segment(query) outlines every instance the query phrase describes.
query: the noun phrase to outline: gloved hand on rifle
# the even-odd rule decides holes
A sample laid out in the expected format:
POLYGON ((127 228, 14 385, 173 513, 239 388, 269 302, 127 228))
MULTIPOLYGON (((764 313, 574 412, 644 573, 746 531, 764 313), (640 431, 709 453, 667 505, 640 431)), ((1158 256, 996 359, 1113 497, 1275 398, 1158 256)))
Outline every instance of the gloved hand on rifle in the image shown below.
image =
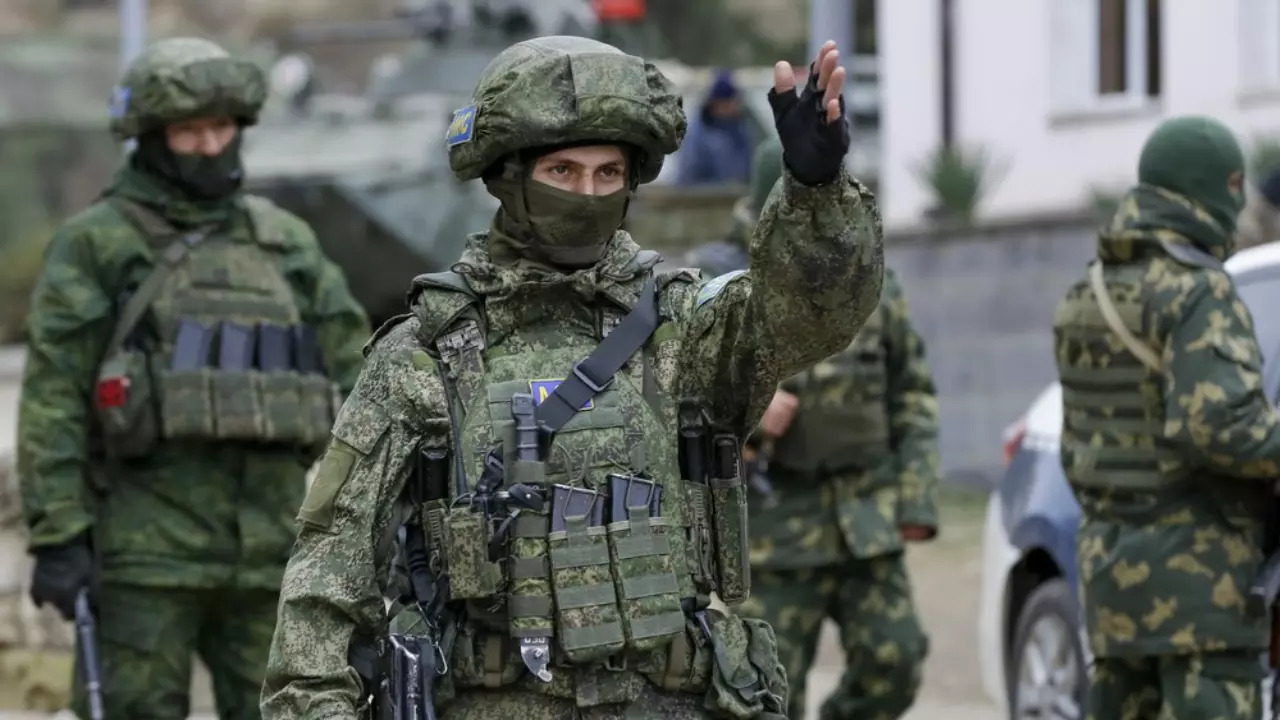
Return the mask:
POLYGON ((63 618, 69 621, 75 619, 75 599, 82 588, 90 587, 91 598, 94 592, 93 584, 94 580, 92 555, 88 534, 86 533, 63 545, 37 547, 32 551, 36 559, 30 595, 37 608, 50 602, 63 618))

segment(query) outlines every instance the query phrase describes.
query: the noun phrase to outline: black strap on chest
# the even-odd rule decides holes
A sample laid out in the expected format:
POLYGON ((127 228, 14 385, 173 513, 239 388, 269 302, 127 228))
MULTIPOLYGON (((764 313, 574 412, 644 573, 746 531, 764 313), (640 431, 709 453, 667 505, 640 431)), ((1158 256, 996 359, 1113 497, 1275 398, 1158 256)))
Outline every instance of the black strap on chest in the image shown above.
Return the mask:
POLYGON ((645 345, 660 323, 655 278, 651 275, 641 291, 637 303, 615 328, 610 331, 598 347, 584 359, 575 365, 571 374, 536 408, 536 417, 541 430, 552 433, 559 431, 588 401, 608 387, 614 376, 634 353, 645 345))

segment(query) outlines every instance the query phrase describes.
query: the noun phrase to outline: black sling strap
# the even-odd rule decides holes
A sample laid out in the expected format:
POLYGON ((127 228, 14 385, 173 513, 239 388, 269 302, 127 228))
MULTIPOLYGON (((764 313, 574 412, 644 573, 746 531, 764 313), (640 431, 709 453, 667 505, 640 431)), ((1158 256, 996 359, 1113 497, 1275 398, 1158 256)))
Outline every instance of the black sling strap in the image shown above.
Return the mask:
POLYGON ((614 376, 632 355, 643 346, 660 324, 655 278, 651 275, 641 292, 636 305, 604 339, 596 349, 574 367, 572 373, 536 408, 536 417, 541 430, 551 433, 557 432, 589 401, 612 383, 614 376))

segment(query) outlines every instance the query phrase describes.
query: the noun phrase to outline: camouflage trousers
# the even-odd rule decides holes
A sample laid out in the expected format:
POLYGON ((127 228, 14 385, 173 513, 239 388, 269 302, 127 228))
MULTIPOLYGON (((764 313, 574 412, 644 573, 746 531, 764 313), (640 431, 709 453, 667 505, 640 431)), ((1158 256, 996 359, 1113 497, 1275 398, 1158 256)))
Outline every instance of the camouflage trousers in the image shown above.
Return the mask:
POLYGON ((1260 720, 1262 708, 1260 693, 1263 674, 1259 650, 1134 658, 1096 658, 1087 703, 1087 720, 1260 720))
MULTIPOLYGON (((98 646, 106 719, 111 720, 183 720, 188 717, 194 654, 198 654, 210 671, 218 716, 224 720, 260 719, 259 703, 266 662, 276 620, 278 592, 262 590, 207 590, 105 585, 98 599, 98 646)), ((87 718, 87 698, 77 666, 73 707, 78 717, 87 718)))
POLYGON ((918 619, 903 554, 898 552, 876 557, 850 560, 842 564, 795 570, 752 569, 752 597, 736 609, 740 615, 765 619, 775 630, 782 664, 786 669, 790 691, 788 715, 791 720, 803 720, 805 712, 806 677, 812 665, 823 619, 830 618, 838 624, 847 666, 834 693, 823 703, 818 716, 824 720, 894 720, 904 714, 914 701, 921 683, 923 664, 928 651, 928 640, 918 619))

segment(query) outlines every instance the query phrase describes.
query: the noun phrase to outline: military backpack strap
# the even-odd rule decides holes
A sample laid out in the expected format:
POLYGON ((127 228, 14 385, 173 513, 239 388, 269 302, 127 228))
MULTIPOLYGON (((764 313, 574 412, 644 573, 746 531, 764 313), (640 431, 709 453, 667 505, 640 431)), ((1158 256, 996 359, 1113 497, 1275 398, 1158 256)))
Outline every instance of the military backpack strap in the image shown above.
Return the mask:
POLYGON ((636 351, 643 347, 660 323, 655 277, 650 275, 635 306, 605 338, 597 348, 574 367, 571 374, 537 407, 536 413, 539 426, 552 433, 560 429, 591 399, 601 392, 613 381, 613 377, 636 351))
MULTIPOLYGON (((199 229, 192 232, 180 235, 160 252, 155 266, 127 301, 121 311, 107 347, 107 356, 120 349, 125 340, 139 323, 166 280, 185 259, 190 249, 201 242, 207 234, 208 229, 199 229)), ((159 215, 139 204, 117 198, 110 198, 111 204, 146 237, 166 238, 175 234, 175 229, 159 215)))
POLYGON ((413 308, 420 322, 419 337, 427 347, 434 348, 445 370, 447 389, 456 391, 457 398, 464 409, 469 404, 483 367, 483 352, 487 343, 480 308, 480 299, 461 274, 448 271, 420 275, 414 278, 406 301, 412 308, 416 298, 426 290, 441 291, 430 304, 422 304, 413 308))
POLYGON ((1123 322, 1107 290, 1102 273, 1102 263, 1096 260, 1091 266, 1089 271, 1090 283, 1101 313, 1106 323, 1117 335, 1126 348, 1148 368, 1157 373, 1162 372, 1162 365, 1160 360, 1152 349, 1138 340, 1123 322))
POLYGON ((282 210, 268 199, 252 195, 245 195, 242 199, 242 208, 248 216, 251 223, 254 240, 262 245, 280 248, 289 246, 288 230, 283 220, 285 216, 282 210))

